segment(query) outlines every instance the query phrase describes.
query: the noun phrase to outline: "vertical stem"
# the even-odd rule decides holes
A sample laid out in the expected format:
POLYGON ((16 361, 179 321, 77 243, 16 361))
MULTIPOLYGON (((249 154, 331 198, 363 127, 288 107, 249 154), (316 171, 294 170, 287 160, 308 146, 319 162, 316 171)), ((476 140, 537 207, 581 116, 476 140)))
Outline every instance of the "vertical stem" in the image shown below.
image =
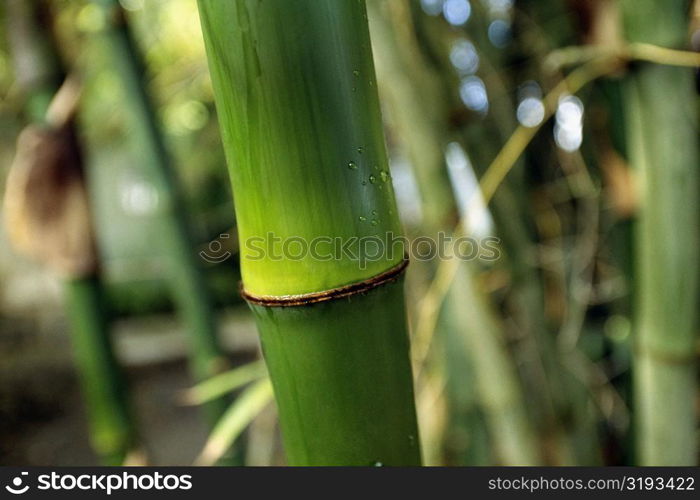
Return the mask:
POLYGON ((238 1, 200 0, 199 5, 219 116, 234 191, 245 295, 253 308, 276 397, 288 461, 294 465, 418 465, 420 461, 401 273, 405 266, 402 252, 384 248, 369 259, 361 241, 385 241, 400 234, 400 223, 389 177, 364 0, 242 0, 238 1))
MULTIPOLYGON (((116 0, 93 0, 104 8, 109 22, 104 32, 107 48, 117 76, 123 89, 124 104, 128 111, 131 122, 131 137, 138 147, 141 167, 157 191, 163 214, 163 241, 157 242, 166 253, 168 261, 168 275, 179 313, 186 324, 191 349, 190 368, 195 380, 200 381, 215 375, 225 367, 225 358, 218 344, 216 317, 207 287, 195 253, 179 188, 151 100, 148 94, 145 79, 147 72, 128 25, 125 14, 116 0)), ((208 403, 204 411, 213 426, 227 406, 226 397, 208 403)))
MULTIPOLYGON (((695 400, 698 392, 695 365, 697 334, 699 213, 697 115, 697 97, 693 88, 693 70, 640 64, 633 67, 627 83, 627 112, 628 156, 638 173, 641 204, 636 237, 637 267, 635 382, 636 386, 635 411, 639 462, 644 465, 692 465, 697 463, 695 400)), ((652 0, 624 0, 623 6, 628 37, 631 41, 650 43, 673 48, 684 46, 687 29, 687 2, 683 0, 656 2, 652 0)))
MULTIPOLYGON (((87 276, 67 278, 64 283, 65 305, 70 324, 75 359, 87 409, 91 441, 94 449, 105 465, 120 465, 136 442, 136 430, 132 420, 123 377, 115 356, 110 335, 108 315, 105 298, 102 292, 98 271, 87 276)), ((6 7, 8 30, 18 81, 25 93, 25 108, 27 116, 35 123, 44 123, 48 107, 63 78, 60 57, 50 34, 52 30, 50 13, 44 2, 35 0, 8 0, 6 7)))
POLYGON ((71 327, 73 347, 83 392, 87 402, 87 408, 91 430, 91 443, 105 465, 121 465, 134 443, 135 431, 130 416, 124 383, 113 350, 108 328, 105 301, 98 275, 67 280, 65 284, 66 306, 71 327))
MULTIPOLYGON (((521 386, 506 345, 500 321, 490 305, 488 297, 477 285, 474 262, 463 262, 448 295, 450 318, 444 334, 449 335, 446 344, 450 346, 458 345, 464 357, 449 366, 449 382, 458 390, 459 386, 469 382, 465 380, 465 362, 473 366, 475 388, 499 462, 510 465, 534 465, 540 462, 535 433, 525 409, 521 386)), ((369 1, 374 41, 380 66, 380 82, 390 113, 407 148, 421 186, 422 205, 431 209, 425 211, 424 226, 430 235, 451 230, 448 214, 456 214, 457 210, 446 173, 444 150, 449 135, 439 90, 440 86, 421 63, 421 55, 404 47, 400 47, 390 21, 381 11, 382 3, 376 0, 369 1)), ((453 352, 448 360, 456 358, 453 352)))

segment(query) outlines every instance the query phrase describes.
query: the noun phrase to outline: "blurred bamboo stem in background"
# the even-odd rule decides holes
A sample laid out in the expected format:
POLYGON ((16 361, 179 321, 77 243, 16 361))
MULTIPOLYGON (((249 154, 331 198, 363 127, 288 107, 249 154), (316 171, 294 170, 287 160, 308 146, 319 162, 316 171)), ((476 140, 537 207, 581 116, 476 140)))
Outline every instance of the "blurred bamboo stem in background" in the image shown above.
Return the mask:
MULTIPOLYGON (((98 268, 83 274, 68 275, 64 279, 64 296, 66 312, 70 325, 74 356, 85 402, 90 430, 90 440, 95 451, 105 465, 121 465, 136 443, 136 432, 128 403, 123 376, 116 360, 110 335, 108 312, 98 268)), ((75 137, 73 118, 78 95, 69 96, 67 105, 61 111, 56 108, 64 103, 56 103, 66 92, 59 93, 59 86, 64 74, 58 52, 52 38, 51 14, 45 2, 33 0, 8 0, 6 4, 7 29, 16 69, 16 77, 24 94, 26 114, 34 124, 53 130, 68 128, 68 137, 75 137)), ((47 175, 52 173, 49 166, 36 166, 43 169, 47 175)), ((69 169, 74 165, 60 164, 58 168, 69 169)), ((76 82, 66 82, 61 89, 65 89, 76 82)), ((75 144, 63 144, 70 149, 75 144)), ((79 230, 90 232, 88 227, 79 230)), ((74 88, 66 91, 75 93, 74 88)), ((53 158, 45 158, 49 163, 53 158)))
MULTIPOLYGON (((639 176, 640 209, 636 232, 636 267, 638 287, 635 293, 636 312, 634 373, 635 379, 635 422, 638 462, 642 465, 697 465, 696 414, 697 381, 696 364, 698 285, 699 201, 697 96, 693 88, 693 70, 643 64, 632 66, 627 83, 627 121, 628 155, 639 176)), ((633 42, 651 43, 669 47, 685 46, 688 27, 687 0, 622 0, 627 37, 633 42)))
MULTIPOLYGON (((195 250, 183 204, 182 194, 164 140, 146 84, 147 71, 128 25, 125 13, 117 0, 92 0, 104 8, 107 22, 103 35, 117 77, 123 90, 123 102, 129 114, 131 128, 129 137, 136 144, 139 155, 138 162, 157 192, 163 217, 163 229, 164 241, 153 241, 154 247, 162 249, 168 260, 168 276, 179 314, 186 325, 190 346, 190 369, 195 380, 199 382, 218 374, 226 368, 227 363, 218 343, 216 314, 195 250)), ((211 427, 217 422, 228 406, 228 397, 222 397, 206 403, 204 410, 211 427)))
POLYGON ((122 465, 136 444, 136 432, 127 401, 126 387, 114 353, 109 333, 105 299, 98 275, 70 280, 65 283, 66 305, 73 335, 72 341, 92 429, 90 441, 105 465, 122 465))
MULTIPOLYGON (((575 93, 592 81, 619 68, 619 62, 606 60, 590 62, 574 71, 569 75, 545 97, 545 117, 539 125, 530 128, 519 126, 490 165, 480 181, 483 203, 489 205, 496 191, 538 131, 555 112, 558 100, 562 95, 575 93)), ((458 268, 458 261, 451 259, 440 262, 436 275, 425 298, 422 306, 425 330, 434 330, 437 318, 438 305, 443 302, 454 279, 458 268)), ((464 221, 460 221, 454 228, 453 236, 458 237, 464 235, 464 221)), ((475 197, 472 202, 474 206, 477 201, 475 197)))
MULTIPOLYGON (((460 369, 448 368, 448 384, 453 386, 452 392, 467 392, 472 390, 464 385, 472 383, 464 366, 472 365, 479 405, 485 414, 490 437, 493 441, 498 462, 507 465, 535 465, 541 463, 536 435, 526 412, 520 382, 507 349, 499 319, 490 306, 488 296, 478 282, 473 261, 456 263, 456 276, 447 293, 449 308, 435 308, 435 317, 442 313, 447 316, 445 334, 455 338, 442 341, 452 346, 457 346, 469 361, 456 363, 460 369)), ((368 4, 382 92, 394 125, 407 149, 419 185, 424 216, 422 225, 431 236, 449 227, 450 219, 458 213, 445 166, 445 149, 447 137, 445 111, 440 104, 440 86, 420 64, 417 53, 410 58, 402 52, 388 12, 381 12, 388 6, 385 2, 370 0, 368 4)), ((415 337, 416 370, 419 375, 431 342, 419 322, 415 337)), ((460 418, 453 410, 452 418, 460 418)))
MULTIPOLYGON (((538 132, 555 112, 560 97, 569 94, 573 95, 598 78, 617 72, 626 62, 615 54, 609 54, 594 58, 572 71, 544 97, 545 112, 544 118, 539 125, 530 128, 519 125, 480 179, 483 202, 488 205, 507 176, 538 132)), ((416 336, 430 338, 435 331, 441 306, 447 297, 458 272, 458 261, 447 260, 439 263, 436 273, 423 299, 418 316, 416 336)), ((463 220, 456 225, 453 233, 455 237, 464 234, 463 220)), ((664 59, 662 64, 673 65, 678 61, 674 58, 664 59)), ((687 60, 683 60, 681 66, 686 66, 687 60)), ((475 198, 472 205, 475 206, 477 200, 475 198)), ((662 101, 656 101, 659 106, 662 101)))
MULTIPOLYGON (((321 238, 338 241, 402 234, 389 175, 364 1, 306 0, 235 1, 198 0, 225 151, 231 176, 241 243, 272 235, 282 241, 293 238, 310 243, 321 238)), ((385 252, 364 266, 345 252, 329 259, 309 257, 275 259, 269 250, 259 259, 247 244, 242 246, 241 260, 244 294, 254 312, 278 407, 286 455, 291 465, 419 465, 421 460, 414 402, 402 278, 406 263, 402 254, 385 252)))

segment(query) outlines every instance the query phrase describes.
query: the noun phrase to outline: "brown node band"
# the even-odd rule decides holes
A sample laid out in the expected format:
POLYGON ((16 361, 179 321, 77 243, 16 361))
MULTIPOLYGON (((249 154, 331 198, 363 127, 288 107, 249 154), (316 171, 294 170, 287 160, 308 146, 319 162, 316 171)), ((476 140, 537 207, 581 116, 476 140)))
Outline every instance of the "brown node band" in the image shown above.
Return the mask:
POLYGON ((402 275, 409 263, 407 255, 399 264, 384 272, 362 281, 324 291, 311 293, 294 295, 272 296, 263 295, 261 296, 251 294, 246 291, 241 284, 240 292, 242 297, 250 303, 263 306, 274 307, 289 307, 309 305, 348 297, 367 292, 382 285, 395 281, 402 275))

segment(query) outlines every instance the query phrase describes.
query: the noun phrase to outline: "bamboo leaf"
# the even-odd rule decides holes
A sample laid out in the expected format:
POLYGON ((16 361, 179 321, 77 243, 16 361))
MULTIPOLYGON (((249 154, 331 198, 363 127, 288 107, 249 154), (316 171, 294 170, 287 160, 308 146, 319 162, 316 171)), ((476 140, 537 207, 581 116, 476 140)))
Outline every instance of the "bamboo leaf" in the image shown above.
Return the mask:
POLYGON ((272 385, 267 377, 252 385, 244 391, 228 409, 214 428, 200 455, 195 461, 195 465, 212 465, 218 461, 247 427, 266 406, 272 402, 273 398, 272 385))
POLYGON ((183 393, 182 398, 183 403, 189 405, 199 405, 225 395, 244 386, 245 385, 266 375, 267 371, 263 361, 255 361, 213 377, 195 386, 183 393))

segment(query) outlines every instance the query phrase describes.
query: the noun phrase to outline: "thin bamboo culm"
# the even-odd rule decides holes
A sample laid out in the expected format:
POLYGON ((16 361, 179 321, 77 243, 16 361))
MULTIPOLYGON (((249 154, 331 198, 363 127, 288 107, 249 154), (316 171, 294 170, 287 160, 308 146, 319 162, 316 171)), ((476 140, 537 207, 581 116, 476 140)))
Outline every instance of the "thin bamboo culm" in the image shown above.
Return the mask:
MULTIPOLYGON (((626 119, 629 157, 637 173, 641 203, 636 230, 636 327, 634 369, 635 385, 635 424, 638 462, 642 465, 692 465, 697 463, 696 416, 697 376, 695 360, 697 354, 698 256, 700 219, 698 122, 693 70, 640 63, 631 67, 627 83, 626 119)), ((627 38, 631 41, 649 43, 670 48, 687 47, 688 19, 687 15, 688 1, 623 0, 627 38)))
MULTIPOLYGON (((145 81, 147 72, 129 27, 125 13, 117 0, 92 0, 105 9, 105 17, 108 21, 103 34, 105 45, 123 90, 123 102, 129 115, 131 136, 135 149, 139 154, 139 165, 157 192, 162 214, 162 241, 153 241, 166 256, 168 276, 178 312, 184 322, 190 345, 190 369, 195 380, 202 381, 216 375, 226 368, 226 361, 218 342, 216 315, 194 247, 182 201, 180 190, 145 81)), ((209 424, 213 426, 228 407, 228 398, 223 397, 207 403, 204 409, 209 424)))
MULTIPOLYGON (((443 341, 448 349, 458 348, 462 356, 451 353, 449 357, 457 358, 457 363, 448 364, 449 380, 454 392, 471 390, 466 384, 474 384, 478 405, 484 413, 489 436, 494 445, 495 461, 507 465, 538 465, 540 460, 536 434, 525 410, 522 389, 504 340, 504 332, 486 294, 479 286, 475 273, 477 269, 473 262, 462 262, 448 294, 446 307, 443 313, 447 318, 443 341), (465 370, 465 363, 471 364, 475 380, 469 379, 465 370)), ((457 210, 447 175, 444 150, 448 134, 439 103, 439 90, 416 58, 411 61, 412 72, 406 68, 405 58, 399 48, 387 12, 381 12, 388 3, 375 0, 368 1, 377 56, 381 63, 380 82, 393 123, 405 143, 420 185, 423 210, 423 227, 432 235, 451 229, 449 222, 457 210)), ((461 415, 453 413, 452 417, 458 419, 461 415)))
MULTIPOLYGON (((137 434, 127 398, 124 378, 116 359, 110 334, 108 309, 103 292, 99 269, 93 269, 85 274, 66 274, 63 279, 65 308, 69 321, 74 357, 88 416, 91 444, 104 465, 120 465, 137 444, 137 434)), ((25 97, 25 112, 33 124, 50 129, 53 125, 46 122, 47 111, 59 88, 64 72, 52 36, 51 15, 45 2, 36 0, 7 0, 5 11, 12 54, 16 63, 17 72, 16 76, 25 97)), ((72 121, 64 126, 72 128, 69 136, 76 136, 72 121)), ((61 165, 65 169, 71 169, 73 165, 61 165)), ((71 143, 64 147, 74 147, 71 143)))

